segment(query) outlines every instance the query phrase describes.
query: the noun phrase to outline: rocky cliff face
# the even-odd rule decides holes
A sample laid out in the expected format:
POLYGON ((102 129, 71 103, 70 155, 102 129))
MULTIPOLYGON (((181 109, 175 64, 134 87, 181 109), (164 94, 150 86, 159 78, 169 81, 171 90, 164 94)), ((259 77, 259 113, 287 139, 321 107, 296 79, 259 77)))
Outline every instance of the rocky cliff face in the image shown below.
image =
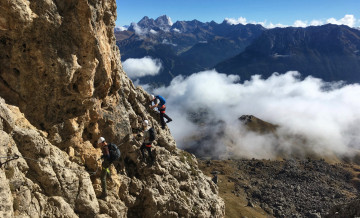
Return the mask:
POLYGON ((1 200, 0 212, 2 217, 25 216, 42 217, 46 216, 65 217, 139 217, 143 216, 150 217, 224 217, 224 203, 217 195, 217 189, 210 179, 201 173, 193 156, 176 148, 176 144, 169 131, 160 129, 157 113, 147 110, 148 95, 140 88, 135 88, 122 69, 120 59, 113 32, 116 6, 114 0, 95 1, 91 0, 38 0, 34 1, 20 0, 5 0, 0 2, 0 100, 0 149, 1 163, 16 155, 21 157, 4 164, 0 170, 1 200), (122 155, 121 160, 111 168, 112 180, 108 180, 109 197, 105 200, 98 200, 95 196, 100 194, 100 152, 94 145, 100 135, 105 137, 108 141, 119 145, 122 155), (158 137, 154 145, 155 163, 151 165, 141 162, 139 147, 141 143, 134 135, 142 119, 150 120, 157 132, 158 137))

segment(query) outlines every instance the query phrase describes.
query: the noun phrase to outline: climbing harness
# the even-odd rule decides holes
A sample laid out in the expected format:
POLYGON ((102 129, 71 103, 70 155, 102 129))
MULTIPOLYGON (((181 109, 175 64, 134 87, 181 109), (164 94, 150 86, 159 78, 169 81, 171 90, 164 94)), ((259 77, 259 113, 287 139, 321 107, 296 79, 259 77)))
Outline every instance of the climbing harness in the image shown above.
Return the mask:
POLYGON ((103 166, 103 170, 105 170, 109 175, 110 173, 110 172, 109 168, 104 168, 103 166))

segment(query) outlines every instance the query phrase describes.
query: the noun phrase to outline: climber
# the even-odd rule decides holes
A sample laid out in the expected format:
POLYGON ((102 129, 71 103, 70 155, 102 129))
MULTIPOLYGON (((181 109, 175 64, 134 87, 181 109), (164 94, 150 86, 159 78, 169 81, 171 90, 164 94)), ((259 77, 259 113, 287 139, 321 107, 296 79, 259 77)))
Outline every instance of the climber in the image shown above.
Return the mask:
POLYGON ((116 160, 119 159, 121 154, 119 149, 118 148, 115 144, 109 143, 106 142, 104 137, 100 137, 98 140, 98 145, 102 150, 102 154, 101 159, 104 159, 102 163, 101 179, 102 193, 100 197, 101 198, 106 198, 107 196, 107 189, 106 180, 108 174, 111 180, 111 176, 109 168, 112 163, 116 160))
POLYGON ((169 116, 165 114, 166 107, 165 105, 166 101, 165 100, 162 96, 158 95, 157 96, 151 95, 151 99, 150 97, 151 102, 154 102, 154 105, 150 105, 150 109, 157 107, 160 113, 160 118, 162 129, 165 129, 165 125, 164 116, 167 120, 166 123, 168 123, 172 121, 172 120, 169 116))
POLYGON ((220 172, 216 171, 214 171, 210 173, 214 175, 213 176, 212 180, 216 185, 218 182, 218 173, 220 172))
POLYGON ((145 161, 145 157, 144 150, 145 148, 148 152, 149 156, 151 160, 151 162, 152 164, 154 160, 151 151, 151 147, 152 143, 155 139, 155 131, 150 125, 148 120, 144 120, 143 123, 143 130, 144 128, 143 135, 143 142, 140 148, 142 155, 143 161, 145 161))
POLYGON ((217 174, 214 174, 212 180, 214 183, 215 184, 219 183, 218 182, 218 178, 217 174))

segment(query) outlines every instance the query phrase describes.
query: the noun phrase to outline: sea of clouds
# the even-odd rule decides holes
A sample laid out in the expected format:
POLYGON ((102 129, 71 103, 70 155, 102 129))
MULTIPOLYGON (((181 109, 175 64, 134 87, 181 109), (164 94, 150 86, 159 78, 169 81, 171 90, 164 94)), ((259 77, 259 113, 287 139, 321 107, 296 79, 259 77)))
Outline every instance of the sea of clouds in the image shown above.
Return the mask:
MULTIPOLYGON (((302 78, 300 72, 292 71, 282 75, 275 73, 270 78, 262 78, 257 74, 247 81, 241 81, 240 76, 220 74, 214 70, 209 70, 193 74, 187 77, 179 76, 175 77, 169 86, 154 89, 143 83, 143 87, 149 92, 162 95, 167 99, 167 113, 174 121, 168 124, 172 134, 175 138, 179 147, 201 155, 224 157, 230 156, 264 158, 275 158, 278 154, 303 155, 314 153, 323 156, 335 154, 340 155, 352 155, 354 150, 360 149, 360 103, 358 99, 360 95, 360 84, 346 84, 340 81, 329 83, 313 77, 302 78), (262 134, 249 131, 238 118, 243 115, 252 115, 278 126, 276 133, 262 134)), ((161 72, 162 66, 161 60, 148 57, 138 59, 128 59, 123 62, 123 68, 132 80, 147 76, 157 75, 161 72)), ((352 15, 346 15, 340 19, 330 18, 326 20, 295 21, 293 27, 305 27, 311 25, 322 25, 328 23, 358 27, 360 22, 352 15)), ((237 19, 225 18, 229 24, 237 24, 258 23, 268 28, 285 27, 285 25, 262 22, 248 22, 245 18, 241 17, 237 19)), ((148 32, 135 25, 136 34, 144 36, 148 32)), ((135 84, 140 85, 138 79, 135 84)))
POLYGON ((325 82, 320 79, 311 77, 302 78, 299 72, 293 71, 282 74, 274 73, 271 77, 264 79, 257 75, 253 76, 249 81, 241 81, 239 76, 220 74, 214 70, 210 70, 193 74, 187 77, 179 76, 173 79, 170 85, 152 90, 147 85, 143 87, 150 92, 164 96, 167 100, 167 113, 173 120, 169 125, 170 130, 180 148, 188 149, 202 156, 234 157, 275 158, 279 153, 300 156, 315 153, 321 156, 336 154, 341 155, 349 155, 356 149, 360 149, 360 103, 358 99, 360 95, 360 84, 347 85, 341 82, 329 83, 325 82), (261 134, 249 131, 238 118, 243 115, 253 115, 263 120, 279 126, 275 134, 261 134))

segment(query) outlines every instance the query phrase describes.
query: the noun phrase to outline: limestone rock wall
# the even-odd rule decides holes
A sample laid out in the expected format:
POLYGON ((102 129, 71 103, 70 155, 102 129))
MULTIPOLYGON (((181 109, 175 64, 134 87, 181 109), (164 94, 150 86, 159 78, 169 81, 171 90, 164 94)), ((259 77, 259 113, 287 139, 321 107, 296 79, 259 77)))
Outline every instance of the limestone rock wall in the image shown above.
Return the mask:
POLYGON ((158 115, 147 107, 149 94, 141 88, 135 88, 122 69, 120 61, 120 54, 116 45, 113 31, 116 11, 115 0, 1 0, 0 5, 0 155, 2 164, 9 157, 20 156, 20 158, 9 162, 0 168, 0 216, 7 217, 140 217, 224 217, 224 203, 218 196, 216 187, 198 168, 196 160, 193 156, 176 148, 176 144, 168 129, 162 130, 159 125, 158 115), (108 180, 109 197, 103 201, 96 198, 101 192, 99 177, 102 163, 98 160, 102 152, 94 145, 101 134, 109 141, 118 144, 122 153, 121 160, 111 167, 112 180, 108 180), (158 137, 154 145, 155 163, 150 165, 141 161, 139 148, 142 142, 135 135, 143 119, 149 119, 156 130, 158 137))
POLYGON ((2 156, 1 162, 3 163, 12 158, 2 158, 5 156, 14 157, 19 154, 20 158, 5 163, 0 170, 1 189, 1 217, 28 216, 40 217, 51 216, 60 216, 64 215, 65 217, 92 216, 100 212, 99 206, 89 173, 84 168, 69 160, 69 155, 50 143, 46 138, 44 132, 38 130, 28 122, 24 116, 17 107, 5 104, 4 100, 0 98, 0 152, 2 156))

